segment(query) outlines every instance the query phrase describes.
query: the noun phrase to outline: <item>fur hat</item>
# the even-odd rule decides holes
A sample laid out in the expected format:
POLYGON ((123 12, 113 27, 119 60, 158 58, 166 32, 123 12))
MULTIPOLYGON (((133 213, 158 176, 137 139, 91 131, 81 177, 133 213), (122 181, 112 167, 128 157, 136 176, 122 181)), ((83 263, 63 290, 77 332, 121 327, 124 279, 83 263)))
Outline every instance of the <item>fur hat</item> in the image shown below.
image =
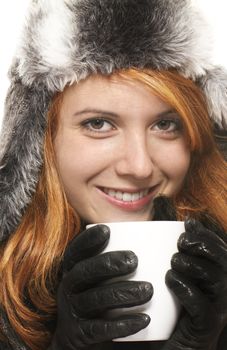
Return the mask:
POLYGON ((227 128, 227 101, 226 97, 227 75, 222 68, 213 66, 210 57, 209 37, 207 38, 203 20, 192 6, 190 0, 32 0, 21 41, 9 73, 11 83, 6 100, 2 134, 0 148, 0 196, 1 200, 0 217, 0 241, 6 240, 18 225, 22 216, 34 193, 43 161, 43 140, 46 124, 46 115, 51 100, 55 92, 63 90, 65 86, 81 80, 94 73, 110 74, 116 70, 131 67, 161 69, 175 69, 181 74, 195 81, 205 93, 211 118, 221 128, 227 128))

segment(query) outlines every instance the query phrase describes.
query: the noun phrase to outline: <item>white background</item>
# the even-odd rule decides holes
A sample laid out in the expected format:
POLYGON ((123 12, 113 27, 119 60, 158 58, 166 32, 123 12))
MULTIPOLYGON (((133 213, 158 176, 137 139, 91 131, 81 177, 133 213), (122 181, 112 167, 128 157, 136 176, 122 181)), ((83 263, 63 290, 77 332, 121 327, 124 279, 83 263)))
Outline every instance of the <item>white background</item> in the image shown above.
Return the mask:
MULTIPOLYGON (((7 77, 7 71, 12 59, 14 53, 16 49, 23 21, 29 2, 29 0, 4 0, 0 2, 0 126, 2 121, 4 100, 7 89, 9 83, 7 77)), ((226 17, 227 9, 227 0, 192 0, 203 12, 212 29, 214 40, 214 47, 215 49, 213 55, 215 63, 221 64, 227 67, 227 21, 226 17)))

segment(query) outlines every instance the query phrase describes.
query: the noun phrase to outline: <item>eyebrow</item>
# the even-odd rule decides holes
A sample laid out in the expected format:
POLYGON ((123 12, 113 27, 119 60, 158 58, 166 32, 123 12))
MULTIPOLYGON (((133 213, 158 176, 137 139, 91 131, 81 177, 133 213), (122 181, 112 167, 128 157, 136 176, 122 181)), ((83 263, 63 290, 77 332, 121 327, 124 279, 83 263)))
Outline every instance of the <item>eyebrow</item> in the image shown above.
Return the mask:
POLYGON ((119 116, 115 113, 103 110, 95 109, 87 108, 85 109, 84 109, 73 114, 73 116, 75 116, 91 113, 96 113, 108 115, 116 118, 119 116))
MULTIPOLYGON (((76 116, 85 114, 94 113, 107 115, 116 118, 120 117, 119 116, 118 114, 112 112, 99 109, 86 108, 73 114, 73 116, 76 116)), ((175 112, 177 111, 172 108, 157 114, 157 118, 158 117, 160 118, 172 113, 177 113, 175 112)))

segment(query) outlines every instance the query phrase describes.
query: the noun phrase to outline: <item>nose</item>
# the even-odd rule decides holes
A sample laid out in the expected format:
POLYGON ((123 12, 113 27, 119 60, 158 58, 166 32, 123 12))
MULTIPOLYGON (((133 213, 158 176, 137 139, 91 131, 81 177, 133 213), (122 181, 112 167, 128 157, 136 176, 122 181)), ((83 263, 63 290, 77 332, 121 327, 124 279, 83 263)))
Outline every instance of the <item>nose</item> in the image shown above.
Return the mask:
POLYGON ((131 176, 139 180, 148 178, 152 175, 154 168, 154 164, 152 160, 151 153, 149 146, 148 141, 145 136, 138 133, 133 133, 135 134, 125 137, 124 143, 122 144, 122 148, 120 151, 120 155, 116 164, 116 171, 118 175, 123 176, 131 176))

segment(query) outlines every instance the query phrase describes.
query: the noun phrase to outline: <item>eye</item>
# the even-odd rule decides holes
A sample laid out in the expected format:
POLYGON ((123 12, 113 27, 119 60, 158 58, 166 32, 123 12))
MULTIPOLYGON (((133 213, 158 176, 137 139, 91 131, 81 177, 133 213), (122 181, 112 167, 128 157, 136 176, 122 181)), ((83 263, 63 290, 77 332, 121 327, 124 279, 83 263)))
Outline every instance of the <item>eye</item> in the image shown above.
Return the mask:
POLYGON ((165 133, 171 132, 175 132, 179 131, 182 127, 181 121, 178 119, 161 119, 163 120, 159 120, 153 127, 154 130, 156 131, 167 132, 165 133))
POLYGON ((108 121, 102 118, 93 118, 88 120, 87 120, 82 123, 82 127, 91 132, 102 133, 110 131, 114 129, 114 126, 108 121))

